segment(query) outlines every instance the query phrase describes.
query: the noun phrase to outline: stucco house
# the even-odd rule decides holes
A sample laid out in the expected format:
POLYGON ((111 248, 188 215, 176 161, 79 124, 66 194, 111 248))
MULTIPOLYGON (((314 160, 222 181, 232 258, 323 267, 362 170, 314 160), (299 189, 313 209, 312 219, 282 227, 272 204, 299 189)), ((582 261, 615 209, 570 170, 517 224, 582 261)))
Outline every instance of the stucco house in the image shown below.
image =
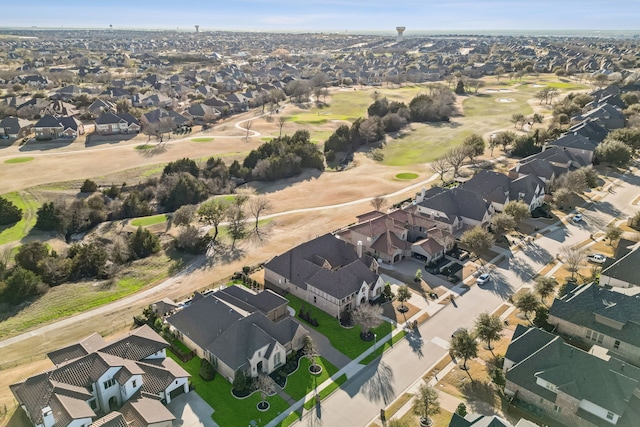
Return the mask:
POLYGON ((273 258, 265 264, 265 286, 280 292, 291 293, 337 318, 344 312, 355 309, 360 305, 378 297, 384 289, 384 282, 378 274, 378 263, 374 258, 363 253, 361 246, 357 247, 330 234, 326 234, 299 245, 284 253, 273 258))
POLYGON ((565 343, 562 338, 537 328, 528 328, 518 325, 505 355, 504 368, 506 372, 505 394, 535 407, 538 412, 565 425, 578 427, 613 426, 631 426, 636 425, 640 403, 640 369, 613 357, 601 358, 565 343))
POLYGON ((142 413, 141 419, 155 420, 155 422, 136 424, 143 427, 169 427, 174 419, 161 402, 169 403, 175 396, 189 391, 188 380, 189 374, 164 353, 169 344, 146 325, 113 342, 106 342, 99 334, 94 334, 80 342, 48 354, 49 359, 55 364, 54 368, 10 386, 12 393, 35 427, 84 427, 105 424, 104 415, 113 420, 122 414, 129 425, 137 421, 128 417, 129 409, 142 413), (114 411, 122 411, 115 415, 109 415, 114 411))
POLYGON ((301 348, 308 331, 288 315, 288 300, 269 290, 264 291, 257 294, 241 286, 232 286, 207 295, 197 294, 189 305, 166 319, 171 329, 182 342, 200 357, 207 360, 215 367, 216 371, 232 382, 238 372, 242 370, 246 375, 255 377, 262 373, 269 374, 285 363, 287 355, 301 348))
POLYGON ((587 344, 593 344, 607 349, 618 357, 640 367, 640 299, 634 296, 630 296, 592 284, 575 288, 560 298, 556 298, 550 308, 548 321, 557 328, 559 333, 582 341, 587 344))

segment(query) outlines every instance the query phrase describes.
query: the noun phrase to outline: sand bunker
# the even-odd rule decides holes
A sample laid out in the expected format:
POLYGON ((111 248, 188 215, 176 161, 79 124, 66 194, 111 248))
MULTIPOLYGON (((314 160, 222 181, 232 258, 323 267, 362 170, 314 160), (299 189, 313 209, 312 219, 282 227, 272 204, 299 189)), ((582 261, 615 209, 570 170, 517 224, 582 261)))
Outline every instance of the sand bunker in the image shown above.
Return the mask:
POLYGON ((485 91, 488 93, 505 93, 514 92, 514 90, 510 89, 486 89, 485 91))
POLYGON ((498 97, 497 102, 506 103, 516 102, 515 101, 515 99, 511 98, 499 98, 498 97))

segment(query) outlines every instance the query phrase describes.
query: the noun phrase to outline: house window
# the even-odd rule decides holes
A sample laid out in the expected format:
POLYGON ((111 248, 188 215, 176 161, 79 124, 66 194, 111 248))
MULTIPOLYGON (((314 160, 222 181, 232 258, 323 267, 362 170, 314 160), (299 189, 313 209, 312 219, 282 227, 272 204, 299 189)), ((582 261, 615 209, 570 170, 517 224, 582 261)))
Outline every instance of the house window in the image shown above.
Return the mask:
POLYGON ((604 335, 600 333, 591 330, 587 330, 586 334, 586 338, 591 340, 600 344, 604 343, 603 342, 604 335))
POLYGON ((609 420, 613 420, 614 418, 614 413, 613 413, 610 411, 609 410, 606 416, 607 419, 609 420))
POLYGON ((313 302, 316 303, 317 301, 317 299, 315 295, 313 298, 313 302))
POLYGON ((557 405, 554 405, 554 409, 556 413, 560 413, 561 411, 561 407, 557 405))
POLYGON ((614 349, 619 349, 620 345, 621 342, 619 340, 615 340, 614 344, 613 348, 614 346, 614 349))
POLYGON ((115 385, 115 381, 113 378, 104 382, 103 385, 104 389, 107 389, 115 385))
POLYGON ((96 410, 97 408, 97 401, 94 399, 93 399, 88 402, 91 408, 91 409, 96 410))
POLYGON ((132 383, 132 387, 135 388, 136 388, 137 384, 137 380, 133 380, 132 383))
POLYGON ((281 355, 278 351, 276 354, 275 352, 274 362, 276 366, 281 364, 281 355))

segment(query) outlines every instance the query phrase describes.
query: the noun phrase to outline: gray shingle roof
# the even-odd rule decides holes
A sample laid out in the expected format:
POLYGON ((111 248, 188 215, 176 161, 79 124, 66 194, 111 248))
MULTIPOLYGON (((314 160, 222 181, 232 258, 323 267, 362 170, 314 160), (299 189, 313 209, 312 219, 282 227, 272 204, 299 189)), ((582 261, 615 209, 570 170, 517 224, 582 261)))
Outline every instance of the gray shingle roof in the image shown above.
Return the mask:
POLYGON ((488 203, 484 200, 481 194, 461 188, 454 188, 454 189, 437 192, 434 196, 429 197, 428 191, 424 200, 418 204, 425 208, 445 212, 451 220, 455 216, 464 217, 479 221, 482 220, 489 207, 488 203))
POLYGON ((636 346, 640 346, 640 298, 609 290, 593 284, 589 284, 574 289, 559 299, 555 299, 549 311, 550 315, 574 324, 588 328, 636 346), (621 330, 596 321, 596 315, 621 324, 621 330))
POLYGON ((510 180, 508 176, 504 174, 492 171, 484 170, 480 170, 470 179, 458 187, 461 189, 477 193, 481 195, 485 199, 492 202, 505 203, 509 195, 510 189, 510 180))
POLYGON ((369 269, 372 260, 368 257, 359 258, 353 245, 343 241, 330 234, 327 234, 304 243, 274 258, 265 264, 266 268, 288 279, 294 285, 306 290, 308 283, 333 296, 340 299, 358 290, 362 283, 373 284, 377 279, 377 275, 369 269))
MULTIPOLYGON (((604 265, 600 275, 602 275, 637 285, 640 285, 640 272, 638 269, 638 265, 640 265, 640 252, 636 246, 621 256, 617 256, 615 260, 608 264, 604 265)), ((606 284, 606 279, 602 281, 606 284)))
POLYGON ((535 383, 538 377, 556 386, 558 391, 569 395, 578 400, 586 400, 622 416, 630 398, 638 387, 640 378, 640 370, 615 358, 604 360, 565 343, 561 338, 540 330, 532 335, 527 331, 516 339, 523 345, 532 340, 529 345, 530 355, 512 367, 506 374, 507 380, 512 382, 552 402, 556 400, 556 393, 535 383), (552 338, 540 346, 539 333, 548 334, 552 338))

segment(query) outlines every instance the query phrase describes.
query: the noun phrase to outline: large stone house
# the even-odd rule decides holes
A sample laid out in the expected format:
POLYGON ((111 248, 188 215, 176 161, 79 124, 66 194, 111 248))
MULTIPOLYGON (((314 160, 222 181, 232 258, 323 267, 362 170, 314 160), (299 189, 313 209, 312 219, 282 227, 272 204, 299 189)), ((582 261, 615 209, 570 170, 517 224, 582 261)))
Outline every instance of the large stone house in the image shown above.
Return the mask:
POLYGON ((504 368, 506 372, 505 394, 536 408, 536 414, 552 418, 564 425, 575 427, 616 426, 635 426, 640 418, 640 369, 613 357, 601 358, 565 343, 562 338, 540 329, 523 327, 519 324, 505 355, 504 368))
POLYGON ((460 188, 448 189, 437 187, 427 190, 423 189, 417 196, 415 202, 416 212, 437 223, 438 228, 442 228, 452 234, 464 228, 472 228, 476 226, 487 227, 495 210, 492 204, 483 198, 481 194, 460 188))
POLYGON ((378 263, 374 258, 363 253, 362 246, 357 247, 330 234, 326 234, 304 243, 272 259, 265 264, 265 285, 280 292, 291 293, 337 318, 343 313, 380 296, 384 288, 384 282, 378 274, 378 263))
POLYGON ((76 138, 80 135, 84 134, 84 125, 74 117, 66 116, 60 116, 44 115, 34 126, 34 131, 37 140, 49 140, 59 138, 76 138))
POLYGON ((140 427, 170 427, 175 418, 161 402, 169 403, 175 396, 189 391, 188 380, 189 374, 164 353, 169 344, 148 326, 144 326, 117 340, 108 343, 96 333, 75 344, 47 354, 54 368, 10 386, 12 393, 35 427, 84 427, 103 424, 109 420, 122 418, 129 425, 137 421, 140 427))
POLYGON ((598 286, 593 283, 575 288, 560 298, 555 299, 550 309, 548 321, 557 328, 559 333, 582 341, 587 344, 591 344, 606 348, 618 357, 636 365, 640 367, 640 299, 634 296, 630 296, 598 286))
POLYGON ((207 295, 196 294, 189 306, 168 317, 166 321, 180 340, 200 357, 207 360, 215 367, 216 371, 232 382, 239 371, 243 371, 246 375, 255 377, 262 373, 269 374, 285 363, 288 354, 303 347, 307 330, 288 315, 288 300, 269 290, 257 294, 241 286, 232 286, 207 295))
POLYGON ((118 114, 110 112, 104 112, 95 120, 96 124, 96 133, 103 135, 138 133, 141 128, 139 121, 135 117, 128 113, 120 113, 118 114))

